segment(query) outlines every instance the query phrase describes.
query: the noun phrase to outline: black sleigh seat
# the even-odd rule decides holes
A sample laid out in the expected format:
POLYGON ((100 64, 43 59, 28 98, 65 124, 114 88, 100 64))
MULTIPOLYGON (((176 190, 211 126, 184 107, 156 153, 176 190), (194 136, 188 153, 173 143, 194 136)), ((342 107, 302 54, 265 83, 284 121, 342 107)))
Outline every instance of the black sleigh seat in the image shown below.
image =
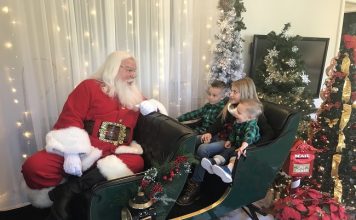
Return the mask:
POLYGON ((229 212, 239 208, 244 208, 248 213, 252 219, 257 219, 256 212, 260 212, 252 203, 264 198, 268 190, 288 155, 295 138, 296 133, 300 118, 300 113, 292 110, 287 107, 264 101, 263 103, 265 116, 269 125, 272 127, 273 131, 263 130, 267 128, 260 125, 261 138, 259 142, 247 148, 247 158, 241 158, 235 165, 233 172, 233 182, 229 184, 223 183, 217 175, 206 174, 202 186, 200 199, 192 205, 188 207, 181 207, 177 205, 173 208, 169 216, 170 219, 215 219, 224 215, 229 212))
MULTIPOLYGON (((247 151, 247 157, 239 160, 235 165, 233 172, 233 182, 229 184, 224 183, 215 175, 207 174, 203 183, 201 197, 192 206, 177 206, 174 202, 164 205, 157 201, 157 219, 214 219, 224 215, 228 212, 245 206, 249 207, 254 202, 264 198, 277 173, 282 166, 294 141, 301 114, 283 106, 268 102, 264 102, 264 114, 272 128, 274 136, 270 137, 271 132, 261 130, 262 139, 256 145, 250 146, 247 151)), ((143 146, 145 163, 146 169, 152 166, 151 161, 162 163, 168 160, 173 160, 178 152, 194 153, 195 147, 195 135, 191 129, 169 117, 158 113, 154 113, 144 117, 140 117, 135 133, 135 139, 143 146)), ((121 208, 128 205, 127 198, 134 195, 143 176, 143 172, 132 176, 105 182, 94 187, 90 203, 90 220, 120 219, 121 208)), ((171 191, 169 197, 176 200, 183 189, 188 174, 183 174, 182 178, 174 182, 175 190, 171 191)))

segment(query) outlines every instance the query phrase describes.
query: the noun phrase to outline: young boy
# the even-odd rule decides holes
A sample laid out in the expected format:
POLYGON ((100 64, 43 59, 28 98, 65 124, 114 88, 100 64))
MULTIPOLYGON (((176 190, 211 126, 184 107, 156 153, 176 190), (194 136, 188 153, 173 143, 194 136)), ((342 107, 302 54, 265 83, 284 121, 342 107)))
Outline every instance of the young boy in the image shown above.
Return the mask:
POLYGON ((234 108, 230 105, 228 108, 229 111, 236 119, 233 125, 233 131, 229 134, 228 141, 225 142, 225 150, 218 155, 216 155, 212 158, 203 158, 201 162, 202 167, 208 171, 209 173, 218 175, 224 182, 229 183, 233 181, 231 175, 235 160, 240 158, 241 155, 246 156, 246 148, 250 145, 257 142, 260 139, 259 128, 257 124, 257 120, 258 116, 262 113, 262 104, 258 100, 252 99, 246 99, 240 101, 236 108, 234 108), (227 166, 222 166, 228 162, 229 162, 227 166), (237 149, 234 147, 238 147, 237 149))
POLYGON ((219 113, 221 112, 225 105, 226 101, 224 100, 225 94, 226 86, 224 82, 216 80, 212 82, 207 91, 207 96, 208 102, 202 107, 196 110, 186 113, 182 115, 177 118, 179 122, 189 121, 195 119, 201 119, 201 124, 193 129, 199 134, 204 134, 208 128, 213 124, 214 124, 217 118, 219 113))

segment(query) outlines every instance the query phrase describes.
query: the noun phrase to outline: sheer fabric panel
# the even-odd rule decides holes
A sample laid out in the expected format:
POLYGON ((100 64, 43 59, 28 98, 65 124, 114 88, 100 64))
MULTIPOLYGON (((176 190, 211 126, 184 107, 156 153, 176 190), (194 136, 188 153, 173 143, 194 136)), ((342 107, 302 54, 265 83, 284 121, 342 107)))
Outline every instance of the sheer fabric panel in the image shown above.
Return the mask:
POLYGON ((21 166, 25 159, 35 152, 44 148, 46 135, 55 122, 68 95, 78 83, 96 71, 110 52, 117 50, 128 50, 136 56, 138 61, 138 84, 147 98, 154 98, 162 102, 168 110, 170 116, 174 117, 201 106, 205 101, 205 90, 207 85, 209 64, 213 42, 218 11, 217 0, 158 0, 154 1, 116 0, 81 0, 0 0, 0 24, 2 29, 0 37, 0 124, 2 128, 0 132, 0 175, 4 177, 0 183, 0 211, 16 208, 27 204, 27 199, 21 188, 22 177, 21 166))

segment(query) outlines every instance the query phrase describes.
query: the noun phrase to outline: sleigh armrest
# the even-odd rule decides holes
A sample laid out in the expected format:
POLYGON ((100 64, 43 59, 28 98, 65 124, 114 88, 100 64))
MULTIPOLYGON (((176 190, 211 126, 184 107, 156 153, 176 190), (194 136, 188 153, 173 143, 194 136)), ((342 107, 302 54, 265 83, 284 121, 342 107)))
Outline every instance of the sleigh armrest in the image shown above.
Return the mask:
MULTIPOLYGON (((181 124, 174 119, 159 113, 153 113, 146 116, 140 116, 134 132, 134 139, 141 144, 144 152, 143 155, 145 163, 145 169, 152 167, 152 161, 160 165, 172 160, 181 152, 193 154, 195 146, 195 136, 193 131, 188 127, 181 124)), ((89 206, 89 215, 91 220, 103 220, 120 219, 120 213, 122 208, 127 206, 129 200, 137 194, 138 187, 145 173, 140 173, 134 175, 109 181, 102 183, 93 188, 89 206)), ((159 202, 157 204, 158 219, 164 219, 182 190, 188 174, 182 173, 179 179, 173 183, 174 190, 167 192, 167 196, 174 201, 164 205, 159 202)))

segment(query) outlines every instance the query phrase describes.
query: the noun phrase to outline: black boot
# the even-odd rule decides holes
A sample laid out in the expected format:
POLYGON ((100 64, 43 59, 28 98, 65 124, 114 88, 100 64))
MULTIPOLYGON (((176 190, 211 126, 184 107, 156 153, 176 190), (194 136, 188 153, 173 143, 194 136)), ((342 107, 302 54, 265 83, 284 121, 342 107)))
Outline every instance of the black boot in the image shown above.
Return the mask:
POLYGON ((191 180, 188 180, 187 186, 186 186, 181 195, 176 202, 177 204, 182 206, 191 205, 194 201, 199 199, 200 189, 200 183, 194 181, 190 179, 191 180))
POLYGON ((90 170, 85 173, 80 177, 74 179, 70 179, 70 180, 64 183, 57 186, 52 190, 48 192, 49 197, 53 202, 51 209, 50 214, 46 220, 66 220, 70 219, 70 215, 68 210, 69 204, 74 197, 81 193, 83 193, 91 189, 91 187, 98 183, 106 180, 97 168, 93 168, 95 169, 90 170))

